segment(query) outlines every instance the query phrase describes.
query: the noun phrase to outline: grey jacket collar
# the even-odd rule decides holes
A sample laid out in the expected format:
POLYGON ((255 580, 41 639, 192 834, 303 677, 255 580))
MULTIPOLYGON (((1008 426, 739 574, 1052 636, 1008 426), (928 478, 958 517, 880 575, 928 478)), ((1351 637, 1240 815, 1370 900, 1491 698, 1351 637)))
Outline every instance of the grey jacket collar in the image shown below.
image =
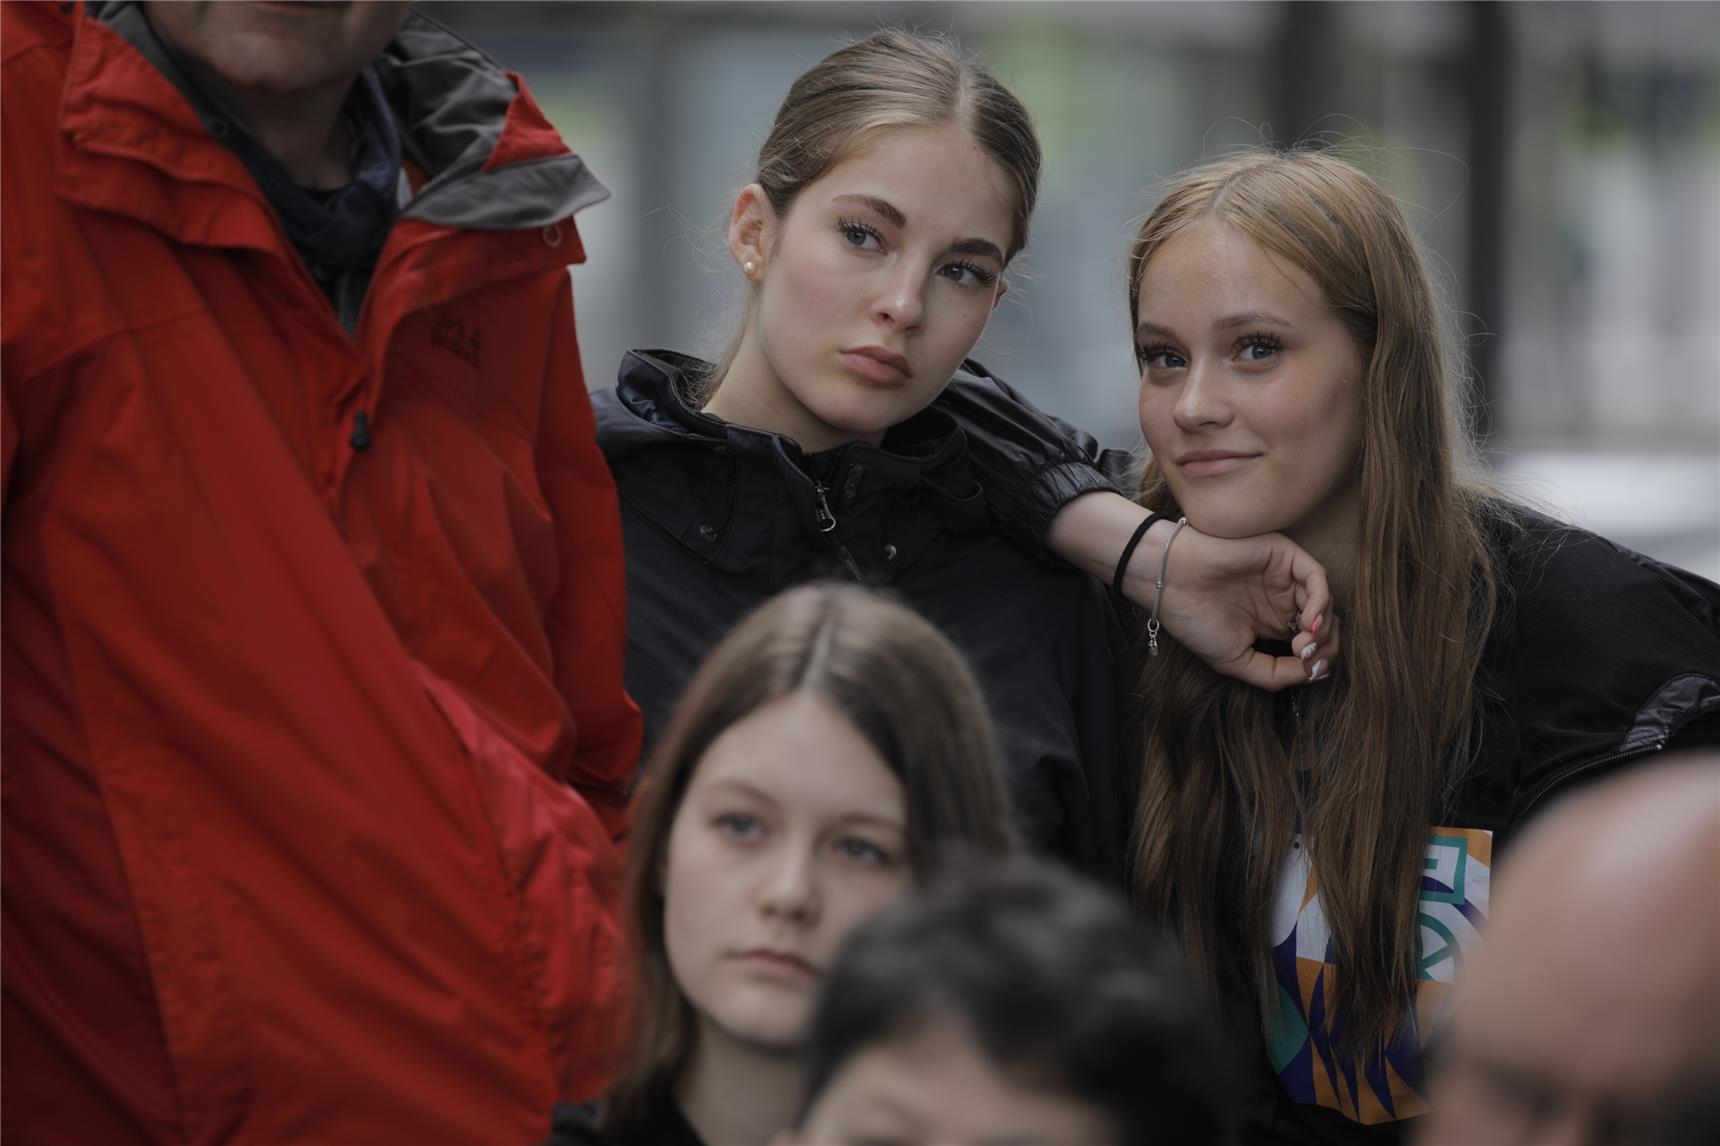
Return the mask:
MULTIPOLYGON (((509 110, 520 91, 506 71, 465 39, 421 13, 412 12, 399 34, 373 65, 400 130, 405 150, 429 177, 416 195, 404 200, 401 217, 461 229, 517 230, 548 226, 610 196, 578 156, 566 151, 483 170, 506 130, 509 110)), ((207 99, 193 85, 157 37, 137 0, 108 0, 86 4, 86 13, 123 37, 177 87, 207 123, 212 109, 207 99)))

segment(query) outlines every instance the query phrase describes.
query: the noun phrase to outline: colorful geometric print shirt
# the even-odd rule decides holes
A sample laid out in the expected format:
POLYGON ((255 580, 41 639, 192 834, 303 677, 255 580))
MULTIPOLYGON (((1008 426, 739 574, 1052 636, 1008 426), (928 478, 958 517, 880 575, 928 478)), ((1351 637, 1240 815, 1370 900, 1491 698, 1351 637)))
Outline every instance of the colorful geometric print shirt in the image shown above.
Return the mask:
POLYGON ((1490 830, 1436 827, 1431 831, 1419 902, 1420 954, 1414 1011, 1398 1024, 1383 1052, 1358 1063, 1338 1056, 1333 1032, 1326 1029, 1328 1004, 1342 971, 1335 965, 1314 871, 1299 836, 1293 842, 1273 914, 1274 962, 1281 1004, 1266 1031, 1268 1055, 1282 1086, 1294 1102, 1330 1109, 1354 1121, 1372 1126, 1428 1112, 1422 1060, 1429 1040, 1446 1019, 1451 983, 1465 955, 1474 950, 1489 907, 1493 840, 1490 830))

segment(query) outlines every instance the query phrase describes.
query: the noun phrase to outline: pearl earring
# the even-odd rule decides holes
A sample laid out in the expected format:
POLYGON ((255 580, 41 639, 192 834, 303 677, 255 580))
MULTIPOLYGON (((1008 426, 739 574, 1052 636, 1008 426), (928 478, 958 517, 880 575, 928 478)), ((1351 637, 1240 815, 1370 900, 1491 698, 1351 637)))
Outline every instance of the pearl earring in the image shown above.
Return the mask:
POLYGON ((743 262, 743 272, 746 277, 751 278, 757 273, 757 264, 751 260, 747 260, 743 262))

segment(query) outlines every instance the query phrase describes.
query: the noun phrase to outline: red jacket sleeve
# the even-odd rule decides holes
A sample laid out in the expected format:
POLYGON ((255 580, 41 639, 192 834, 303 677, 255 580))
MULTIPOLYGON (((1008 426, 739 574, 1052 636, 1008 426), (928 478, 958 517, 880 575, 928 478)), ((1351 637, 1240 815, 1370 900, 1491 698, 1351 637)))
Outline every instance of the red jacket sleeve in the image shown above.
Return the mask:
POLYGON ((8 385, 0 381, 0 504, 4 503, 5 494, 10 484, 10 471, 18 444, 19 433, 11 402, 8 385))
POLYGON ((626 613, 624 555, 616 488, 596 442, 594 419, 580 361, 575 327, 571 277, 563 277, 547 363, 536 461, 540 484, 556 522, 559 580, 547 621, 557 683, 577 726, 577 743, 568 779, 599 815, 613 840, 625 835, 627 797, 642 739, 642 718, 622 683, 626 649, 626 613))

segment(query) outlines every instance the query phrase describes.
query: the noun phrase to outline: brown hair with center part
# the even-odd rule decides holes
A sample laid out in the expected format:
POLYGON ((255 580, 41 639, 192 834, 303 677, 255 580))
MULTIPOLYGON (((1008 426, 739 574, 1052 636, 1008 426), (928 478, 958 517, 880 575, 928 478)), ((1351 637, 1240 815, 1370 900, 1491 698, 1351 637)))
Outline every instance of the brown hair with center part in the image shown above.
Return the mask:
POLYGON ((720 643, 690 683, 645 771, 633 810, 625 900, 635 964, 631 1045, 603 1116, 606 1126, 626 1125, 666 1100, 691 1052, 695 1018, 669 967, 664 938, 664 893, 660 880, 672 824, 698 764, 719 734, 773 701, 800 692, 815 694, 851 723, 900 779, 904 792, 908 860, 916 882, 936 872, 942 854, 999 858, 1015 849, 1013 814, 985 701, 966 663, 946 638, 917 614, 855 585, 811 585, 784 592, 751 614, 720 643))

